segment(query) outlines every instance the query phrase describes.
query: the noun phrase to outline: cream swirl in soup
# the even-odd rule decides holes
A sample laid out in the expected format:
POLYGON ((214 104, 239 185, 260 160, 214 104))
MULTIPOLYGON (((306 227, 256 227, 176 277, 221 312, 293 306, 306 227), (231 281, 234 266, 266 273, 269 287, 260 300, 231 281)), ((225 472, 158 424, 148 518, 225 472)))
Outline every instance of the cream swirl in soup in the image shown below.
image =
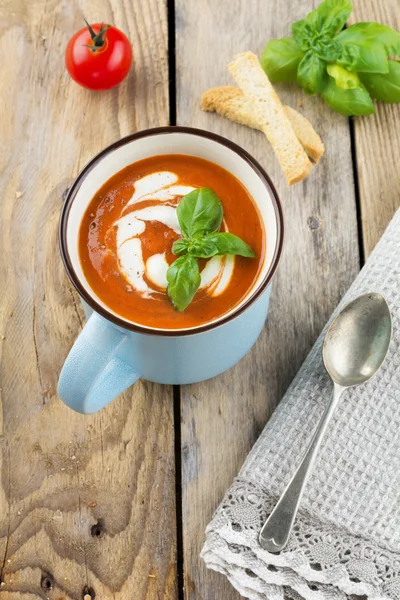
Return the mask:
POLYGON ((107 180, 91 199, 82 219, 79 236, 79 254, 83 273, 95 296, 114 313, 133 323, 162 330, 191 328, 204 325, 222 316, 240 303, 250 292, 263 263, 265 238, 263 225, 256 206, 246 188, 230 173, 218 165, 197 157, 178 154, 170 154, 149 157, 127 166, 107 180), (224 220, 221 229, 238 236, 250 245, 256 258, 214 256, 209 259, 196 259, 201 276, 201 284, 192 301, 183 311, 176 310, 167 293, 166 272, 178 257, 173 252, 173 245, 181 236, 176 207, 187 193, 201 187, 210 188, 222 202, 224 220))
MULTIPOLYGON (((167 286, 167 272, 169 265, 166 259, 167 248, 162 252, 153 253, 145 260, 143 256, 142 243, 142 236, 146 236, 146 229, 156 223, 160 223, 180 236, 181 232, 177 216, 177 205, 182 197, 197 188, 180 181, 178 175, 169 171, 160 171, 143 177, 135 182, 134 193, 124 209, 113 225, 117 230, 116 239, 116 247, 119 267, 121 274, 132 288, 144 298, 150 298, 159 293, 165 293, 167 286)), ((200 289, 209 295, 215 297, 224 292, 230 282, 234 267, 235 256, 215 256, 207 261, 201 272, 201 280, 200 289)))

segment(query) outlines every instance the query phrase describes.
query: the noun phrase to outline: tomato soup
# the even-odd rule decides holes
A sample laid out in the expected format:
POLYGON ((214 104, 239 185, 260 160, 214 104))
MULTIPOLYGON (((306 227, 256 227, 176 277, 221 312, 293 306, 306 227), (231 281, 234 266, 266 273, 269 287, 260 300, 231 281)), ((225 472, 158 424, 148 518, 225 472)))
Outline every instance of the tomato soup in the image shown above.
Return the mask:
POLYGON ((263 263, 265 247, 265 232, 258 209, 244 186, 229 172, 215 164, 200 158, 186 155, 161 155, 139 161, 125 168, 108 180, 92 199, 82 219, 79 235, 79 254, 84 275, 95 294, 115 313, 134 323, 152 328, 171 329, 190 328, 203 325, 221 317, 240 303, 253 287, 263 263), (237 235, 250 245, 255 254, 255 259, 238 256, 218 256, 199 260, 201 284, 192 301, 182 313, 175 310, 167 294, 166 270, 177 258, 172 251, 173 242, 182 237, 176 214, 176 208, 183 196, 200 186, 210 188, 218 195, 223 207, 224 217, 221 229, 237 235))

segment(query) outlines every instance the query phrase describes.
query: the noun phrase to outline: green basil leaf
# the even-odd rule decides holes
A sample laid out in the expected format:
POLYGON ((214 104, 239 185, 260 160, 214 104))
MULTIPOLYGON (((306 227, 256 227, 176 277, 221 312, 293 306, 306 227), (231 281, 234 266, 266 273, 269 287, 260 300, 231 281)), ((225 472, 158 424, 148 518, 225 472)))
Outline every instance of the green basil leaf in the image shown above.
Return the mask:
POLYGON ((306 19, 317 31, 326 33, 333 37, 343 28, 352 10, 352 4, 350 0, 324 0, 318 7, 307 15, 306 19))
POLYGON ((357 72, 387 73, 389 69, 385 48, 380 42, 373 42, 369 41, 362 43, 344 43, 341 40, 341 55, 336 62, 350 71, 357 72))
POLYGON ((332 109, 341 114, 347 116, 357 116, 371 114, 375 112, 372 100, 367 90, 362 85, 354 89, 342 89, 336 85, 335 80, 330 78, 328 83, 323 92, 322 96, 326 102, 330 105, 332 109))
POLYGON ((312 95, 322 91, 326 84, 328 77, 326 71, 326 64, 324 61, 311 51, 309 51, 300 62, 298 69, 297 78, 298 82, 308 94, 312 95))
POLYGON ((298 47, 293 38, 288 37, 269 41, 265 47, 261 56, 261 63, 264 70, 272 82, 292 82, 296 81, 298 65, 304 54, 298 47))
POLYGON ((188 254, 180 257, 172 263, 167 272, 167 278, 168 284, 167 293, 175 308, 180 312, 186 309, 192 300, 201 283, 201 278, 197 260, 188 254))
POLYGON ((305 52, 307 52, 311 47, 313 39, 317 36, 317 32, 314 28, 307 20, 303 19, 293 23, 291 28, 293 37, 299 49, 305 52))
POLYGON ((202 236, 198 238, 191 240, 188 252, 191 256, 198 258, 210 258, 218 253, 218 249, 215 243, 208 238, 208 236, 202 236))
POLYGON ((373 98, 388 103, 400 103, 400 63, 389 59, 389 73, 385 74, 371 73, 364 73, 360 74, 361 80, 373 98))
POLYGON ((199 233, 207 233, 218 230, 222 222, 223 214, 223 210, 222 205, 217 195, 210 188, 199 188, 183 196, 177 208, 177 214, 179 223, 184 236, 190 238, 199 233))
POLYGON ((206 236, 206 239, 214 244, 217 248, 216 254, 221 255, 238 255, 251 258, 255 258, 255 254, 249 245, 239 237, 228 232, 221 232, 219 233, 213 233, 206 236))
POLYGON ((172 248, 172 252, 177 255, 181 255, 186 254, 188 253, 188 249, 190 244, 190 240, 186 238, 181 238, 177 240, 173 244, 172 248))
POLYGON ((339 58, 341 54, 341 50, 340 46, 336 41, 323 36, 313 41, 311 47, 312 51, 320 58, 326 61, 335 61, 339 58))
POLYGON ((336 86, 341 89, 353 89, 361 87, 360 79, 356 73, 352 73, 348 71, 342 67, 336 64, 331 64, 327 66, 327 71, 330 76, 335 79, 336 86))
POLYGON ((353 25, 339 34, 338 38, 346 42, 359 43, 369 43, 378 42, 384 46, 387 56, 400 57, 400 33, 389 26, 374 22, 361 22, 353 25))

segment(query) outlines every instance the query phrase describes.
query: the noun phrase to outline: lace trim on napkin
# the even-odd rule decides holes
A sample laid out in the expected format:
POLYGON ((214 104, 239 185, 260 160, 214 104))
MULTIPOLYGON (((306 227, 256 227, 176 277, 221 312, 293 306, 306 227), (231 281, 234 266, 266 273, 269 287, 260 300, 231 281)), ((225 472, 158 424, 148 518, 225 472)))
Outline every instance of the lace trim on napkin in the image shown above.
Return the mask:
POLYGON ((279 554, 270 554, 261 548, 258 541, 259 531, 277 501, 257 484, 241 478, 237 478, 218 509, 212 522, 207 529, 207 541, 201 554, 208 566, 225 574, 238 591, 246 597, 256 600, 283 600, 284 596, 297 600, 301 597, 307 600, 344 600, 346 595, 366 597, 370 600, 400 600, 400 557, 397 553, 382 549, 371 541, 352 535, 347 531, 334 525, 320 522, 303 511, 299 511, 293 532, 286 550, 279 554))
POLYGON ((400 208, 335 313, 346 303, 361 293, 376 291, 385 295, 391 309, 393 324, 393 338, 386 362, 372 382, 349 391, 337 409, 334 420, 318 456, 316 468, 308 483, 288 546, 278 555, 265 552, 257 542, 261 527, 293 473, 331 393, 322 365, 321 354, 324 332, 320 336, 283 399, 258 440, 208 528, 203 557, 208 566, 225 574, 242 595, 252 600, 300 600, 344 600, 348 597, 366 600, 400 600, 400 302, 400 208))

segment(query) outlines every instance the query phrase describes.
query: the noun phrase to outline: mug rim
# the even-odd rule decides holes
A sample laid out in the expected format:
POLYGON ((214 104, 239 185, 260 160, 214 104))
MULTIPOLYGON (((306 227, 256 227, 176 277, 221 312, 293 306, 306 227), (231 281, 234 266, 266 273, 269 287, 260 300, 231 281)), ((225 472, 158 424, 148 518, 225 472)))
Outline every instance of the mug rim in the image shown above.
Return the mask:
POLYGON ((280 261, 283 246, 284 232, 284 224, 282 206, 275 188, 269 176, 259 162, 240 146, 234 142, 218 134, 202 129, 176 125, 146 129, 126 136, 109 145, 93 157, 81 170, 69 188, 61 210, 59 229, 59 244, 61 256, 67 275, 81 298, 97 313, 102 317, 121 328, 141 334, 168 337, 179 337, 198 334, 221 326, 234 319, 250 307, 261 295, 269 285, 280 261), (260 179, 270 194, 275 214, 277 230, 277 239, 270 267, 256 290, 241 304, 228 315, 219 319, 197 327, 178 329, 153 329, 123 319, 100 305, 81 283, 74 269, 68 248, 67 239, 67 233, 68 221, 71 207, 84 180, 88 174, 104 157, 118 148, 138 139, 155 135, 181 133, 207 138, 233 151, 246 161, 260 179))

